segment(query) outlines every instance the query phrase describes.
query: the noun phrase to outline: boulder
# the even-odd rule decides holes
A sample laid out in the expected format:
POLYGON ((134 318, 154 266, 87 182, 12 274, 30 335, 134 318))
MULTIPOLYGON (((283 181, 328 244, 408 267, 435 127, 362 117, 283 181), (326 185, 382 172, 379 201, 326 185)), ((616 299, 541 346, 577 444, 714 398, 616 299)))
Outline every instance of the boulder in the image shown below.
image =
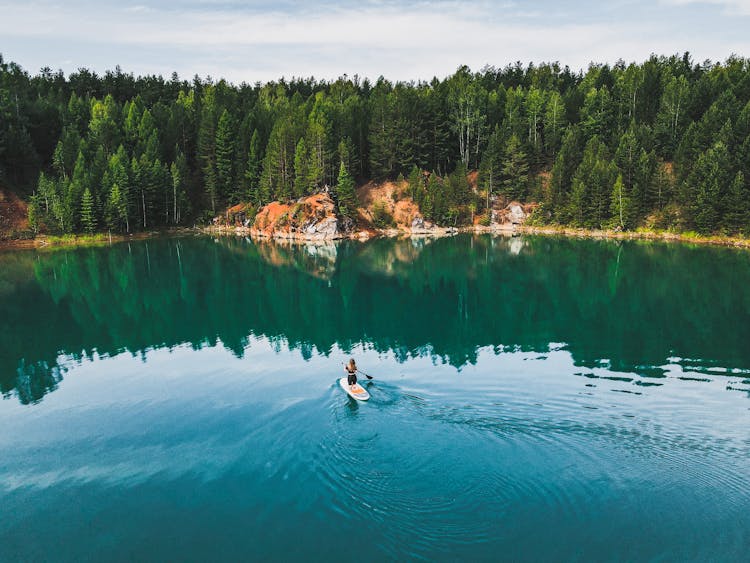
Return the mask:
POLYGON ((419 234, 432 233, 435 229, 434 224, 424 220, 420 215, 416 215, 412 221, 410 227, 412 233, 419 234))
POLYGON ((338 219, 334 216, 327 216, 318 221, 314 221, 303 228, 302 232, 306 238, 315 239, 330 239, 334 238, 339 234, 338 223, 338 219))
POLYGON ((512 224, 519 224, 523 223, 526 218, 526 214, 521 206, 517 204, 512 204, 508 206, 508 216, 512 224))

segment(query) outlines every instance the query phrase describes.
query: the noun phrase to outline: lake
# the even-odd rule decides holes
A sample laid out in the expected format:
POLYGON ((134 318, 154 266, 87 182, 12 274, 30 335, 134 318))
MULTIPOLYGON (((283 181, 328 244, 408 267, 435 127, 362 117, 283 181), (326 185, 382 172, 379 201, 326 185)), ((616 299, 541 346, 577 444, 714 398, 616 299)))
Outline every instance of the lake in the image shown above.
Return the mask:
POLYGON ((4 252, 0 259, 0 560, 112 561, 301 560, 746 560, 750 539, 750 252, 662 243, 462 235, 444 239, 383 239, 318 246, 206 237, 162 238, 97 248, 4 252), (350 356, 373 380, 359 376, 372 398, 359 404, 346 396, 336 382, 350 356))

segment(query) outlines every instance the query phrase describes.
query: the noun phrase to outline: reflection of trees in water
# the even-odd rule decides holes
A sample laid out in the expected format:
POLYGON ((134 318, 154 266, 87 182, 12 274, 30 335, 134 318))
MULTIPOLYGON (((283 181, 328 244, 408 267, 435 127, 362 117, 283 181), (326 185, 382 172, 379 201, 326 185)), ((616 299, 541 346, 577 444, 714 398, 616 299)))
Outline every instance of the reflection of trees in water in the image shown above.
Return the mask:
MULTIPOLYGON (((62 378, 56 358, 62 353, 76 360, 83 354, 141 353, 148 349, 189 343, 196 349, 219 342, 241 357, 251 335, 268 337, 276 346, 300 350, 303 357, 329 352, 335 344, 346 350, 363 342, 377 351, 393 353, 400 361, 425 354, 459 367, 475 361, 480 346, 546 352, 550 342, 565 342, 577 363, 593 367, 606 358, 611 369, 653 375, 668 357, 698 358, 731 367, 749 367, 747 344, 750 338, 749 254, 726 250, 644 243, 619 243, 548 238, 461 237, 434 240, 388 239, 314 247, 302 244, 249 243, 240 239, 162 239, 103 248, 67 250, 43 255, 28 253, 24 266, 14 268, 13 290, 0 299, 0 387, 5 394, 15 392, 23 403, 38 400, 62 378), (18 270, 35 277, 24 284, 18 270)), ((5 269, 0 268, 0 288, 9 284, 5 269)))

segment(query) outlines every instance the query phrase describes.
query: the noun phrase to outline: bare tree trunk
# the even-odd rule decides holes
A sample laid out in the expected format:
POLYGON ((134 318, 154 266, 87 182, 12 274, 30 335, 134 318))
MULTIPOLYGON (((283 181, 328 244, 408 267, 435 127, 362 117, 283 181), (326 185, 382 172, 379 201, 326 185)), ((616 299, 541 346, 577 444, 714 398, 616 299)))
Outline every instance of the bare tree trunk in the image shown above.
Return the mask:
POLYGON ((142 198, 142 205, 143 219, 143 223, 144 229, 147 228, 146 217, 145 196, 143 189, 141 190, 142 198))

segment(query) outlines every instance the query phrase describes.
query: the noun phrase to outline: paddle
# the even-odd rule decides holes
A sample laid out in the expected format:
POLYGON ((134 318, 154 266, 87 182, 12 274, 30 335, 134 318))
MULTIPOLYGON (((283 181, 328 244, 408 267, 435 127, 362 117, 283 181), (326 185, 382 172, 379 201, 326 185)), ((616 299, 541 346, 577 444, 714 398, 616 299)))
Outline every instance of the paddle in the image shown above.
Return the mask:
MULTIPOLYGON (((357 368, 356 367, 356 371, 361 374, 366 376, 367 378, 371 380, 375 378, 364 372, 363 372, 357 368)), ((342 365, 346 366, 347 364, 342 362, 342 365)))
POLYGON ((363 375, 364 375, 369 379, 371 380, 374 379, 373 376, 368 375, 368 374, 361 371, 360 369, 355 370, 363 375))

